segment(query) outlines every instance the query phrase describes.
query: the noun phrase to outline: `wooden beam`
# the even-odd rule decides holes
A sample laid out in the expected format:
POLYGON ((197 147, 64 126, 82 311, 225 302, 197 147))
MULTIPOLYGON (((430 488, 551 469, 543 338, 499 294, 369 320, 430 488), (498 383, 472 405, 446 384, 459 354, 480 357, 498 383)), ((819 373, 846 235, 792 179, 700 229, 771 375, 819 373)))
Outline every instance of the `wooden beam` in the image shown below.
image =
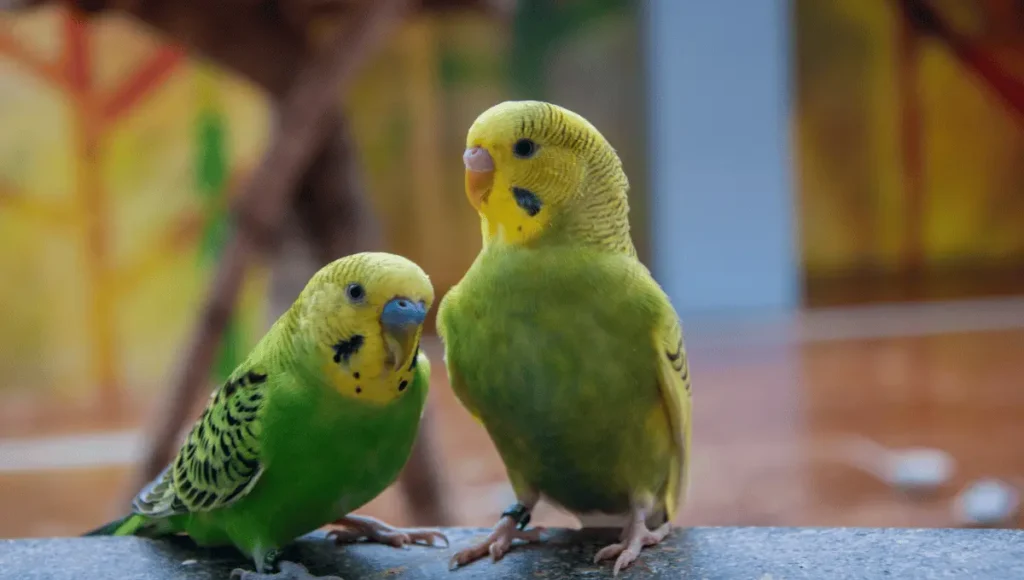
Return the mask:
POLYGON ((905 207, 903 213, 904 218, 903 267, 909 277, 911 287, 904 289, 914 295, 925 261, 924 221, 926 208, 922 138, 922 114, 919 91, 918 66, 920 51, 920 38, 911 7, 904 2, 902 9, 898 11, 896 52, 897 60, 896 72, 899 101, 900 136, 905 207))

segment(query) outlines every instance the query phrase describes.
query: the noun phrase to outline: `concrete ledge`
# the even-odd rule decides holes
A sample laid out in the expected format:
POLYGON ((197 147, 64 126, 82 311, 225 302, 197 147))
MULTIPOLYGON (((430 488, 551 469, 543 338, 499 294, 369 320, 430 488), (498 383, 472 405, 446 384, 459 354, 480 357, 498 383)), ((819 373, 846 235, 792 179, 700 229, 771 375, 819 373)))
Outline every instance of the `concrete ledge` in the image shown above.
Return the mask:
MULTIPOLYGON (((1024 530, 1007 530, 819 528, 695 528, 675 530, 663 545, 648 550, 619 578, 628 579, 745 580, 936 579, 1005 580, 1024 579, 1024 530)), ((484 560, 450 573, 446 568, 449 555, 485 530, 475 529, 448 529, 452 549, 418 547, 402 550, 374 544, 358 544, 336 548, 317 533, 300 540, 286 557, 304 563, 314 574, 334 574, 349 580, 390 579, 435 579, 468 580, 535 579, 546 580, 611 578, 611 564, 595 565, 590 561, 597 549, 615 536, 606 530, 583 531, 551 530, 546 544, 517 547, 496 565, 484 560)), ((159 541, 137 538, 55 538, 0 541, 0 577, 4 580, 71 580, 130 579, 163 580, 226 580, 234 566, 252 567, 231 550, 203 550, 192 547, 185 538, 159 541)))

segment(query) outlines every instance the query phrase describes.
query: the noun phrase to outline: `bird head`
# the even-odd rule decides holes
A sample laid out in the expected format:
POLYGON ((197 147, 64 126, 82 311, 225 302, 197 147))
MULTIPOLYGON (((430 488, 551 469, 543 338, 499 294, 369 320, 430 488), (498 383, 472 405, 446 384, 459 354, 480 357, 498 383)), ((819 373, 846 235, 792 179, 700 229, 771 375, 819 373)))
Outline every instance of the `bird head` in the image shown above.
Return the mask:
POLYGON ((485 243, 495 239, 512 244, 528 244, 555 232, 583 242, 589 241, 585 230, 597 228, 604 234, 628 235, 628 182, 614 149, 594 126, 580 115, 559 106, 539 101, 508 101, 494 106, 482 113, 469 128, 464 156, 466 195, 479 214, 485 243))
MULTIPOLYGON (((344 257, 325 266, 312 277, 294 306, 298 332, 330 377, 341 374, 354 380, 332 381, 338 388, 364 390, 374 379, 385 378, 401 369, 411 367, 412 360, 417 354, 424 321, 434 299, 434 291, 428 276, 417 264, 403 257, 387 253, 367 252, 344 257)), ((375 394, 367 392, 363 398, 372 400, 375 394)))

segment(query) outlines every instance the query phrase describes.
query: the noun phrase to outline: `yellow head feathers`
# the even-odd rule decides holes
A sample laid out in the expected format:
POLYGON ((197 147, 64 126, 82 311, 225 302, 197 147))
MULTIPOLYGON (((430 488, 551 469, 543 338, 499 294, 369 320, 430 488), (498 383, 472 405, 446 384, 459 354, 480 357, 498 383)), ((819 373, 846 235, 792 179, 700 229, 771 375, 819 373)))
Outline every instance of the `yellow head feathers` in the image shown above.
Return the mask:
POLYGON ((423 322, 434 301, 434 291, 428 276, 417 264, 403 257, 387 253, 367 252, 341 258, 327 265, 315 274, 301 293, 290 314, 298 337, 317 360, 332 385, 344 394, 370 401, 384 402, 398 395, 392 391, 403 377, 396 376, 413 367, 412 360, 417 354, 423 322))
POLYGON ((466 166, 466 194, 481 216, 485 243, 497 239, 505 243, 524 244, 544 239, 594 245, 616 251, 632 252, 628 221, 628 182, 614 149, 594 126, 578 114, 553 104, 536 101, 508 101, 490 108, 478 117, 468 132, 464 162, 466 166))

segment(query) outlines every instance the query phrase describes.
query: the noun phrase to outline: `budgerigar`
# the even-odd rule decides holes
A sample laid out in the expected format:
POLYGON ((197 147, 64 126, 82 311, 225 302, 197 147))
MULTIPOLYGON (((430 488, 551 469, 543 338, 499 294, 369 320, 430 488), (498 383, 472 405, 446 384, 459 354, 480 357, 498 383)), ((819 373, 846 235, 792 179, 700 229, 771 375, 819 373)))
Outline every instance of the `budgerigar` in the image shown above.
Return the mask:
MULTIPOLYGON (((243 572, 242 577, 259 578, 278 564, 280 549, 299 536, 331 523, 344 527, 330 532, 338 542, 365 538, 398 546, 419 542, 448 541, 438 530, 399 530, 371 518, 347 515, 375 497, 395 480, 410 454, 427 398, 430 364, 419 348, 422 324, 434 298, 431 282, 421 268, 406 258, 386 253, 362 253, 338 259, 316 273, 287 312, 270 329, 247 358, 215 392, 170 465, 135 497, 131 514, 86 535, 160 535, 185 533, 202 546, 233 545, 253 560, 257 573, 243 572)), ((293 575, 306 569, 288 564, 279 574, 293 575)))
POLYGON ((635 560, 642 549, 665 538, 687 488, 691 424, 691 393, 688 363, 679 319, 668 298, 636 255, 628 224, 627 180, 616 152, 596 128, 578 114, 545 102, 518 101, 499 104, 481 114, 469 130, 464 158, 468 198, 481 217, 483 248, 462 280, 441 301, 438 317, 452 388, 463 405, 484 424, 503 461, 518 502, 505 511, 487 540, 456 553, 451 566, 464 565, 486 555, 499 559, 515 539, 538 541, 541 528, 526 529, 532 509, 541 497, 573 513, 587 526, 600 522, 623 526, 620 541, 597 552, 596 561, 615 557, 614 574, 635 560))

